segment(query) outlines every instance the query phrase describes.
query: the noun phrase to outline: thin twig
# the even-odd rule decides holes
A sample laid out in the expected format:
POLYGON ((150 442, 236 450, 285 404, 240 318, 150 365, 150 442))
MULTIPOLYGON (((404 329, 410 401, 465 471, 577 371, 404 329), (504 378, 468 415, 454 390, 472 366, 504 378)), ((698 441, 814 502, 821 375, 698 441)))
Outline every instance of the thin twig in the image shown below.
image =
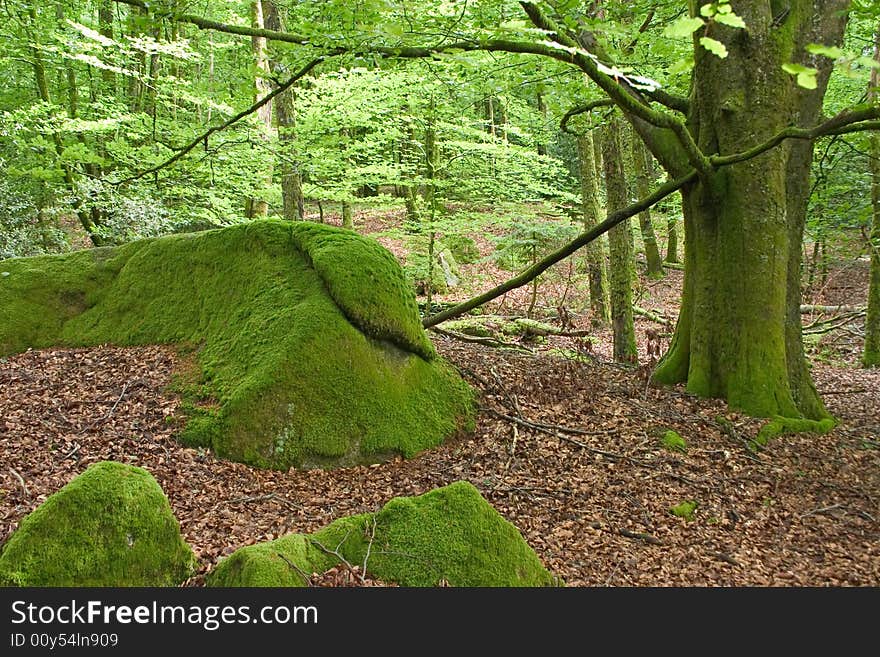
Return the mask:
POLYGON ((30 500, 30 494, 27 487, 24 479, 15 469, 10 466, 8 469, 18 480, 25 496, 27 500, 30 500))
POLYGON ((824 514, 835 509, 845 506, 841 503, 838 503, 825 507, 814 509, 802 514, 798 517, 803 518, 811 515, 820 514, 824 514))
POLYGON ((283 553, 277 552, 276 555, 286 562, 289 567, 297 572, 304 580, 307 587, 313 586, 310 577, 300 568, 294 563, 287 558, 283 553))
POLYGON ((362 579, 366 576, 367 570, 367 564, 369 559, 372 546, 375 538, 376 524, 377 524, 375 514, 372 517, 371 529, 370 534, 362 567, 362 579))

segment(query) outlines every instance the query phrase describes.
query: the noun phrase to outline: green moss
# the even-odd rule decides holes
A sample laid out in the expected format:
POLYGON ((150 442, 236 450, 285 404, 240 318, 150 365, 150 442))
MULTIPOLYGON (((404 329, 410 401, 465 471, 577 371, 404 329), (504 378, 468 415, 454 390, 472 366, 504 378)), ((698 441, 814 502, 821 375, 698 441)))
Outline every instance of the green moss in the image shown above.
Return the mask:
POLYGON ((294 243, 306 255, 323 281, 333 299, 352 323, 367 334, 379 339, 388 340, 408 350, 430 359, 434 357, 435 351, 421 326, 416 301, 396 259, 375 240, 361 236, 355 232, 309 222, 299 222, 292 226, 294 243))
POLYGON ((787 417, 776 415, 762 427, 753 441, 760 446, 765 446, 773 438, 786 433, 811 433, 824 434, 829 432, 838 424, 834 418, 826 418, 818 421, 801 418, 787 417))
POLYGON ((669 511, 672 515, 683 518, 688 521, 693 521, 696 508, 698 507, 698 503, 695 501, 685 501, 670 508, 669 511))
POLYGON ((218 230, 132 242, 116 249, 96 250, 69 255, 3 261, 10 276, 0 279, 0 348, 5 353, 57 345, 177 343, 193 348, 197 373, 182 389, 188 421, 180 436, 183 443, 212 447, 220 456, 264 467, 339 465, 374 460, 393 454, 413 455, 472 425, 472 391, 434 352, 420 324, 414 297, 393 257, 376 243, 348 231, 305 222, 259 221, 218 230))
POLYGON ((453 586, 548 586, 556 582, 514 526, 500 516, 472 485, 461 481, 419 496, 394 498, 376 514, 366 514, 339 519, 312 536, 292 535, 266 543, 245 547, 220 562, 208 578, 208 586, 303 586, 302 573, 322 572, 340 561, 332 554, 338 551, 352 566, 367 563, 367 571, 374 577, 405 586, 434 586, 443 581, 453 586))
POLYGON ((668 430, 663 434, 662 443, 665 448, 671 451, 676 451, 684 453, 687 451, 687 446, 685 440, 676 432, 672 430, 668 430))
POLYGON ((175 586, 194 573, 195 559, 190 548, 181 538, 178 523, 162 490, 152 476, 143 469, 115 462, 101 462, 91 466, 23 519, 19 527, 6 543, 0 556, 0 585, 33 586, 175 586))

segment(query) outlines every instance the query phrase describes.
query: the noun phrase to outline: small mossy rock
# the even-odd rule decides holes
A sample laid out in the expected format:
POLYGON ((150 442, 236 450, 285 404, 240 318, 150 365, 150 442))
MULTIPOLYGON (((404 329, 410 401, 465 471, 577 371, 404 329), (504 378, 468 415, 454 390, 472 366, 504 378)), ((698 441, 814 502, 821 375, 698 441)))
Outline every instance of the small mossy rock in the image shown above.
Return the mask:
POLYGON ((23 520, 0 552, 0 586, 85 586, 177 586, 194 573, 196 561, 191 549, 181 537, 179 525, 160 486, 146 470, 121 463, 107 461, 94 464, 49 498, 23 520))
POLYGON ((443 583, 463 587, 502 586, 549 586, 557 583, 515 527, 501 516, 470 483, 460 481, 416 497, 393 498, 377 514, 365 514, 339 519, 312 536, 291 535, 270 542, 244 547, 220 562, 207 578, 208 586, 301 586, 305 584, 303 573, 323 572, 340 562, 331 552, 338 551, 349 564, 361 565, 367 559, 367 570, 373 577, 405 586, 428 587, 443 583))
POLYGON ((667 450, 685 453, 687 450, 687 446, 685 440, 675 430, 667 430, 662 437, 662 444, 667 450))
POLYGON ((685 501, 668 509, 672 515, 683 518, 688 521, 692 521, 694 518, 694 514, 699 504, 695 501, 685 501))
POLYGON ((187 445, 212 448, 219 456, 261 467, 330 467, 385 460, 394 455, 409 457, 473 426, 473 392, 457 373, 438 357, 421 325, 415 298, 397 261, 378 242, 335 227, 303 222, 261 220, 217 230, 168 236, 57 256, 43 256, 2 261, 9 276, 0 278, 0 356, 33 348, 60 346, 179 344, 195 347, 195 374, 180 386, 187 420, 178 438, 187 445))

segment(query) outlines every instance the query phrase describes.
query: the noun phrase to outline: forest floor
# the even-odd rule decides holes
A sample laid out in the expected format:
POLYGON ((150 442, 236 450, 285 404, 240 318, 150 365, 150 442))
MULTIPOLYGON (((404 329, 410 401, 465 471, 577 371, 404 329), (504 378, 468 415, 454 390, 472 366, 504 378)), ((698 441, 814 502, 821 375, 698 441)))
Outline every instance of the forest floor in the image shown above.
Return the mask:
MULTIPOLYGON (((393 496, 419 494, 460 479, 469 480, 520 531, 548 568, 571 586, 880 586, 880 369, 858 369, 858 317, 809 339, 814 380, 840 425, 827 435, 782 435, 757 453, 748 447, 763 421, 730 412, 722 402, 692 397, 681 388, 648 386, 656 342, 668 343, 668 328, 637 316, 641 367, 626 367, 610 362, 610 332, 594 332, 594 340, 556 337, 499 349, 431 334, 438 349, 480 393, 476 431, 410 459, 329 471, 266 471, 217 459, 208 451, 179 446, 166 419, 178 413, 178 399, 165 391, 178 357, 169 347, 54 349, 26 352, 0 361, 0 544, 26 514, 95 461, 110 459, 145 467, 159 482, 203 566, 187 584, 198 587, 217 560, 240 547, 293 532, 311 532, 344 515, 377 510, 393 496), (677 431, 687 443, 686 452, 668 451, 660 441, 667 430, 677 431), (692 520, 676 516, 669 509, 687 500, 696 504, 692 520)), ((867 267, 859 260, 841 261, 809 301, 824 304, 864 304, 867 267)), ((572 272, 563 266, 540 287, 546 322, 563 313, 574 328, 590 328, 576 306, 572 272)), ((662 281, 642 281, 639 305, 675 319, 682 273, 672 269, 662 281)), ((528 289, 520 289, 491 305, 493 314, 522 315, 530 303, 528 289)), ((488 278, 509 276, 483 263, 471 266, 484 290, 488 278)), ((825 331, 843 320, 820 325, 811 317, 804 322, 825 331)), ((462 290, 438 299, 451 301, 470 292, 462 290)))

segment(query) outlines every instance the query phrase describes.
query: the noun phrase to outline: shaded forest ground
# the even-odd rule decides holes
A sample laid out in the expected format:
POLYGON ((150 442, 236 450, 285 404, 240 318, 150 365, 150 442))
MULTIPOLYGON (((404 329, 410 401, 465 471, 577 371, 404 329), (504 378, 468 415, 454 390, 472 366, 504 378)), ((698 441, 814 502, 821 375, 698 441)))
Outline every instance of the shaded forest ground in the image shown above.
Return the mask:
MULTIPOLYGON (((611 364, 608 332, 595 333, 596 342, 552 337, 547 344, 524 343, 530 351, 492 348, 431 335, 438 348, 481 393, 477 430, 411 460, 330 471, 264 471, 215 459, 211 453, 179 446, 172 435, 178 400, 163 391, 178 358, 172 348, 154 347, 30 351, 0 362, 0 542, 13 532, 21 518, 92 462, 109 458, 146 467, 165 489, 184 534, 202 561, 202 571, 188 583, 197 586, 219 558, 246 544, 319 528, 341 515, 376 510, 393 496, 418 494, 459 479, 469 479, 503 515, 516 525, 547 566, 572 586, 878 586, 880 580, 880 371, 855 368, 857 321, 811 339, 815 381, 840 424, 830 435, 783 435, 758 454, 746 448, 762 421, 730 413, 722 403, 694 398, 679 388, 650 387, 649 328, 666 347, 665 328, 640 317, 637 321, 642 368, 634 369, 611 364), (669 428, 681 434, 688 446, 687 453, 664 450, 660 439, 669 428), (692 521, 672 515, 668 509, 688 500, 697 504, 692 521)), ((813 302, 862 304, 866 270, 855 260, 840 262, 813 302)), ((569 320, 577 327, 588 328, 577 303, 577 271, 563 265, 542 284, 544 319, 551 322, 560 298, 570 299, 569 320)), ((663 281, 640 283, 640 304, 674 320, 681 274, 673 270, 663 281)), ((529 291, 520 289, 491 306, 492 313, 523 314, 529 291)), ((480 263, 481 280, 508 275, 480 263)), ((366 233, 381 227, 360 225, 366 233)))

